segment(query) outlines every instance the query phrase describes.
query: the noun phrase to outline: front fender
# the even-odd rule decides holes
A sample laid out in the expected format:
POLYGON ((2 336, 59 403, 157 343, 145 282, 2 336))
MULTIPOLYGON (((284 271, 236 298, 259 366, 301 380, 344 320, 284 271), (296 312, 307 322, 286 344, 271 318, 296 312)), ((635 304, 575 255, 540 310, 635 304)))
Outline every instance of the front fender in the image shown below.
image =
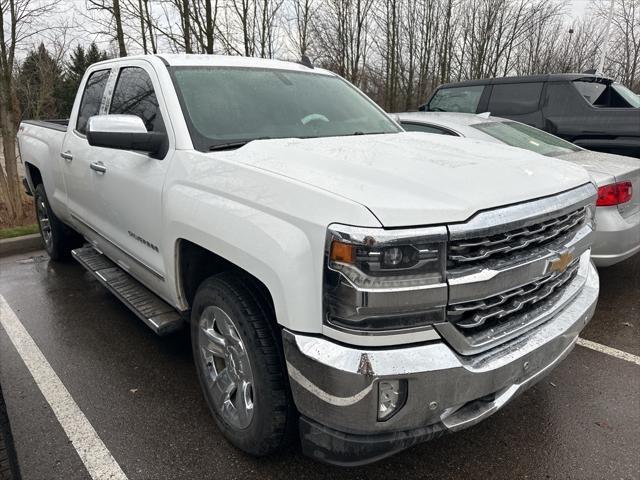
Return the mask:
MULTIPOLYGON (((188 240, 220 256, 246 271, 266 285, 273 299, 278 323, 293 330, 320 334, 322 326, 322 283, 326 229, 329 224, 335 222, 381 226, 365 207, 324 191, 314 189, 285 178, 266 174, 259 170, 236 165, 218 169, 210 159, 206 159, 216 174, 200 175, 198 183, 176 183, 166 189, 163 198, 167 220, 164 251, 174 253, 179 239, 188 240)), ((176 254, 167 259, 168 265, 167 271, 177 271, 176 254), (172 261, 174 269, 168 267, 172 261)), ((173 280, 177 298, 187 308, 179 290, 179 281, 173 280)))

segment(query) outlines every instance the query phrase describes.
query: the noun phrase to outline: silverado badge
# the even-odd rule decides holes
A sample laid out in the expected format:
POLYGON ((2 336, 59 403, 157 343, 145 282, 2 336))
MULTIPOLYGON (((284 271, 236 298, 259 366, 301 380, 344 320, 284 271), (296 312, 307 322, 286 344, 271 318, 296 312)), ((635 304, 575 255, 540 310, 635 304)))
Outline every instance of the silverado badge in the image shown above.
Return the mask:
POLYGON ((557 272, 561 273, 565 271, 574 258, 574 255, 570 252, 565 252, 560 254, 558 258, 554 260, 549 263, 549 272, 557 272))

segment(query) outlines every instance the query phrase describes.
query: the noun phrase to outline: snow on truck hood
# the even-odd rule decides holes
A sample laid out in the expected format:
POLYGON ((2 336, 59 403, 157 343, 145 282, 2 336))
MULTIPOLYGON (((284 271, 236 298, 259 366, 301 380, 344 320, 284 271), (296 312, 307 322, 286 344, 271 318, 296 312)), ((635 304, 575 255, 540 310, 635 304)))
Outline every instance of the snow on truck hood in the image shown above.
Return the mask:
POLYGON ((586 171, 567 162, 549 158, 517 148, 467 139, 411 132, 406 133, 306 139, 257 140, 234 152, 238 161, 318 187, 366 206, 385 227, 416 226, 464 221, 480 210, 512 204, 558 193, 589 182, 589 177, 586 171))

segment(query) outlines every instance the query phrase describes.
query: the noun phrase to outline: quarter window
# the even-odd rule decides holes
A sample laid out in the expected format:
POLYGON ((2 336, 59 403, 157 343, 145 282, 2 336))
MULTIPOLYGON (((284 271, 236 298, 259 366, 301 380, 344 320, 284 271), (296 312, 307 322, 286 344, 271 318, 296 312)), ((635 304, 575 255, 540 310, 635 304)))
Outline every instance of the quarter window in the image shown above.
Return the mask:
POLYGON ((100 70, 91 73, 86 83, 79 109, 76 125, 76 129, 80 134, 85 134, 88 121, 90 117, 99 114, 104 92, 108 78, 111 70, 100 70))
POLYGON ((165 131, 164 123, 160 111, 159 104, 153 86, 151 79, 144 69, 137 67, 126 67, 121 69, 114 91, 109 112, 111 114, 124 114, 135 115, 139 117, 143 120, 148 131, 163 132, 165 131))
POLYGON ((476 113, 479 102, 485 87, 481 84, 476 86, 470 86, 446 88, 440 88, 436 93, 429 103, 427 109, 429 111, 458 112, 471 113, 476 113))
POLYGON ((488 111, 495 115, 519 115, 537 112, 543 84, 541 83, 515 83, 513 84, 494 84, 488 106, 488 111))

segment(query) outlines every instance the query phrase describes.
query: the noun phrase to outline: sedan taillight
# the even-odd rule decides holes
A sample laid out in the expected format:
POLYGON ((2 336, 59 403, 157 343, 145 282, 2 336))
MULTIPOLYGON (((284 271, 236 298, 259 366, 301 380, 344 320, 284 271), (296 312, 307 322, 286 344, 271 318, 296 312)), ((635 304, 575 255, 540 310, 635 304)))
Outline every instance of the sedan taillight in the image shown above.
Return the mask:
POLYGON ((605 185, 598 188, 598 196, 596 206, 613 206, 628 202, 632 197, 632 183, 628 181, 620 182, 613 184, 605 185))

